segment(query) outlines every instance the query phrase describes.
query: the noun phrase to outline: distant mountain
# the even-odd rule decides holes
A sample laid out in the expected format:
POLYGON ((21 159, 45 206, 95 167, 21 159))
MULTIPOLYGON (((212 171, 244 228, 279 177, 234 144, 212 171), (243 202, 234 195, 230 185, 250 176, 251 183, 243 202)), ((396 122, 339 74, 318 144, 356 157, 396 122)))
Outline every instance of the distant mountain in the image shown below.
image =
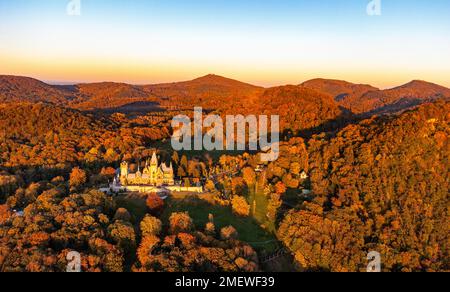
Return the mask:
MULTIPOLYGON (((402 86, 387 90, 380 90, 370 85, 356 84, 338 80, 320 79, 311 80, 297 86, 301 90, 295 90, 290 87, 278 87, 267 89, 216 75, 207 75, 190 81, 139 86, 122 83, 109 82, 58 86, 50 85, 32 78, 15 76, 0 76, 0 103, 19 102, 44 102, 84 110, 107 110, 112 113, 117 109, 124 111, 132 110, 137 108, 141 111, 191 109, 197 105, 209 110, 217 110, 224 114, 229 113, 238 114, 253 113, 258 109, 263 110, 267 109, 267 98, 277 91, 280 95, 278 100, 268 99, 276 103, 285 102, 289 104, 297 102, 303 93, 304 101, 320 92, 321 97, 328 96, 327 104, 333 104, 354 113, 367 115, 400 112, 437 99, 450 99, 450 89, 435 84, 422 81, 413 81, 402 86), (294 95, 288 97, 289 92, 294 95)), ((293 104, 294 108, 298 108, 300 104, 293 104)))
POLYGON ((343 108, 347 109, 356 114, 364 114, 368 115, 375 114, 396 113, 413 108, 421 104, 441 99, 450 98, 450 89, 428 82, 416 80, 402 86, 386 90, 381 90, 369 85, 355 84, 344 81, 325 79, 314 79, 301 84, 300 86, 316 90, 331 95, 343 108))
POLYGON ((189 81, 170 83, 161 84, 149 85, 144 86, 145 89, 150 91, 155 90, 153 91, 168 89, 175 89, 179 90, 186 89, 192 89, 196 90, 200 92, 205 91, 218 90, 216 89, 226 90, 243 89, 251 91, 251 90, 260 89, 262 88, 257 86, 235 80, 212 74, 210 74, 205 76, 189 81))
POLYGON ((57 88, 32 78, 16 76, 0 75, 0 103, 11 102, 49 102, 57 104, 66 104, 71 99, 72 95, 67 91, 62 88, 57 88))
POLYGON ((437 100, 438 99, 446 99, 450 98, 450 89, 439 85, 423 81, 416 80, 401 86, 386 90, 372 91, 365 94, 359 99, 355 105, 355 109, 359 112, 388 113, 407 109, 425 103, 437 100))
POLYGON ((73 88, 77 97, 77 101, 71 103, 71 106, 75 108, 84 110, 101 109, 109 109, 122 107, 128 104, 139 102, 152 101, 151 96, 148 92, 144 91, 142 87, 122 83, 104 82, 102 83, 79 84, 74 86, 73 88))
POLYGON ((197 105, 212 109, 233 109, 233 107, 242 108, 243 104, 253 103, 255 98, 265 90, 263 88, 216 75, 208 75, 191 81, 149 85, 142 86, 110 82, 53 86, 32 78, 15 76, 0 76, 0 103, 17 102, 47 102, 83 110, 123 108, 130 104, 139 104, 150 102, 161 104, 169 108, 192 108, 197 105))
POLYGON ((292 86, 283 86, 268 89, 258 98, 258 106, 254 110, 262 114, 272 115, 275 114, 280 115, 281 127, 282 130, 291 130, 293 134, 297 134, 306 130, 311 130, 323 127, 332 121, 338 119, 342 114, 337 104, 330 95, 322 93, 318 91, 304 87, 292 86))
POLYGON ((104 109, 120 107, 130 103, 149 101, 152 97, 140 87, 126 84, 109 82, 72 85, 50 85, 32 78, 16 76, 0 76, 0 103, 21 102, 27 102, 36 103, 41 102, 52 103, 56 105, 70 107, 83 110, 104 109))
POLYGON ((342 102, 346 100, 360 97, 364 94, 371 91, 378 91, 379 89, 375 87, 368 85, 360 84, 356 84, 345 81, 328 79, 312 79, 314 80, 307 81, 301 84, 301 86, 312 89, 329 94, 338 102, 342 102))
POLYGON ((186 107, 191 108, 194 106, 201 106, 214 109, 224 109, 245 103, 253 102, 256 97, 265 90, 264 88, 245 83, 235 80, 211 74, 206 76, 189 81, 184 82, 172 83, 149 85, 143 86, 144 90, 152 95, 156 96, 163 100, 163 103, 177 107, 186 107))

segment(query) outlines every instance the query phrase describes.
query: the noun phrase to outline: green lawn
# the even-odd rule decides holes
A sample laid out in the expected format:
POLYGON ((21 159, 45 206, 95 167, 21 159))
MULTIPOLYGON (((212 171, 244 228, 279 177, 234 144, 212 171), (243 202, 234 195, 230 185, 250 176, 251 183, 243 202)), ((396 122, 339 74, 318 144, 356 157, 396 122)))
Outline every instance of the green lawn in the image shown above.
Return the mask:
POLYGON ((268 230, 274 232, 275 228, 274 224, 268 221, 267 215, 267 211, 269 200, 267 196, 263 192, 263 190, 259 190, 257 191, 252 188, 248 193, 247 200, 251 207, 251 213, 254 219, 260 224, 264 224, 268 230))
POLYGON ((135 194, 131 194, 131 195, 120 196, 114 199, 118 208, 123 208, 127 209, 132 216, 135 225, 139 224, 145 216, 147 212, 146 202, 145 197, 139 197, 141 196, 135 194))
MULTIPOLYGON (((206 153, 210 156, 213 161, 219 161, 220 157, 223 155, 227 155, 234 156, 241 155, 245 153, 245 151, 229 151, 225 150, 221 151, 213 151, 201 150, 199 151, 194 150, 190 151, 178 151, 178 152, 180 159, 184 154, 189 159, 191 159, 195 157, 203 157, 206 153)), ((151 146, 157 149, 165 151, 170 155, 174 154, 173 153, 173 149, 171 145, 171 140, 169 139, 164 142, 160 141, 151 143, 151 146)))
POLYGON ((244 218, 234 215, 229 207, 216 206, 202 200, 193 198, 183 199, 184 200, 169 198, 166 202, 166 206, 162 218, 164 222, 168 222, 168 219, 173 212, 185 212, 187 211, 193 220, 198 230, 203 230, 208 220, 209 214, 213 214, 217 232, 222 228, 230 225, 236 228, 239 234, 239 239, 249 244, 258 250, 264 250, 269 253, 275 250, 278 246, 278 242, 273 234, 266 232, 254 218, 244 218))

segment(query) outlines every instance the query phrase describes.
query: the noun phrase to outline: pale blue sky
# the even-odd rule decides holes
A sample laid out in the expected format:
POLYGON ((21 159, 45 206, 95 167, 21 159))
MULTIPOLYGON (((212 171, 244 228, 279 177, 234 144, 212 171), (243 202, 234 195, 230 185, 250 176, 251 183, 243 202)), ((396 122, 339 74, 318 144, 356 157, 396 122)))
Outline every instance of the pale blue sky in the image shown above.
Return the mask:
POLYGON ((382 0, 382 15, 374 17, 367 16, 366 7, 370 0, 209 0, 188 1, 184 0, 115 0, 82 0, 81 15, 76 17, 66 15, 66 6, 70 0, 0 0, 0 69, 0 74, 26 75, 46 80, 75 81, 100 81, 105 80, 148 83, 189 79, 205 74, 214 73, 262 85, 297 83, 316 77, 336 78, 388 87, 414 79, 424 79, 450 86, 450 17, 450 0, 382 0))

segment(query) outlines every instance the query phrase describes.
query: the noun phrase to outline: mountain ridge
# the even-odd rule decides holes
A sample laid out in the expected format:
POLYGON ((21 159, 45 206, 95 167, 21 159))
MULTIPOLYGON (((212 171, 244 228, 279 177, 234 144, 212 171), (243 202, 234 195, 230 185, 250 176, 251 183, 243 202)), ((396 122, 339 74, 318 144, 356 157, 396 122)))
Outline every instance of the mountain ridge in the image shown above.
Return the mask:
MULTIPOLYGON (((139 102, 155 102, 166 108, 191 108, 197 106, 229 112, 236 109, 249 108, 254 109, 261 101, 267 91, 281 86, 265 88, 218 75, 209 74, 187 81, 141 85, 136 85, 119 82, 109 82, 83 83, 71 85, 51 85, 34 78, 24 76, 0 75, 0 103, 17 102, 48 102, 63 106, 84 110, 113 109, 139 102)), ((355 114, 374 113, 391 113, 411 108, 420 104, 440 99, 450 99, 450 89, 437 84, 421 80, 413 80, 405 84, 389 89, 382 90, 367 84, 357 84, 342 80, 315 78, 302 83, 297 86, 307 88, 331 96, 337 105, 355 114)))

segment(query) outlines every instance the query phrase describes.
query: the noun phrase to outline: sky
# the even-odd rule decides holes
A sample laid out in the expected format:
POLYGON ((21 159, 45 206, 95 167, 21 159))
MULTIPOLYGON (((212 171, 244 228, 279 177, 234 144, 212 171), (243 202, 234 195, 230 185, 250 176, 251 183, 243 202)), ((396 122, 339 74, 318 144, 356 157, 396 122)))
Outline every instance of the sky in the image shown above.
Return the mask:
POLYGON ((425 80, 450 87, 450 0, 381 0, 381 15, 368 15, 367 6, 372 0, 141 0, 81 0, 80 15, 69 15, 77 12, 66 8, 78 0, 0 0, 0 74, 28 76, 49 82, 58 83, 110 81, 144 84, 188 80, 208 74, 215 74, 263 86, 295 84, 314 78, 331 78, 389 88, 417 79, 425 80))

